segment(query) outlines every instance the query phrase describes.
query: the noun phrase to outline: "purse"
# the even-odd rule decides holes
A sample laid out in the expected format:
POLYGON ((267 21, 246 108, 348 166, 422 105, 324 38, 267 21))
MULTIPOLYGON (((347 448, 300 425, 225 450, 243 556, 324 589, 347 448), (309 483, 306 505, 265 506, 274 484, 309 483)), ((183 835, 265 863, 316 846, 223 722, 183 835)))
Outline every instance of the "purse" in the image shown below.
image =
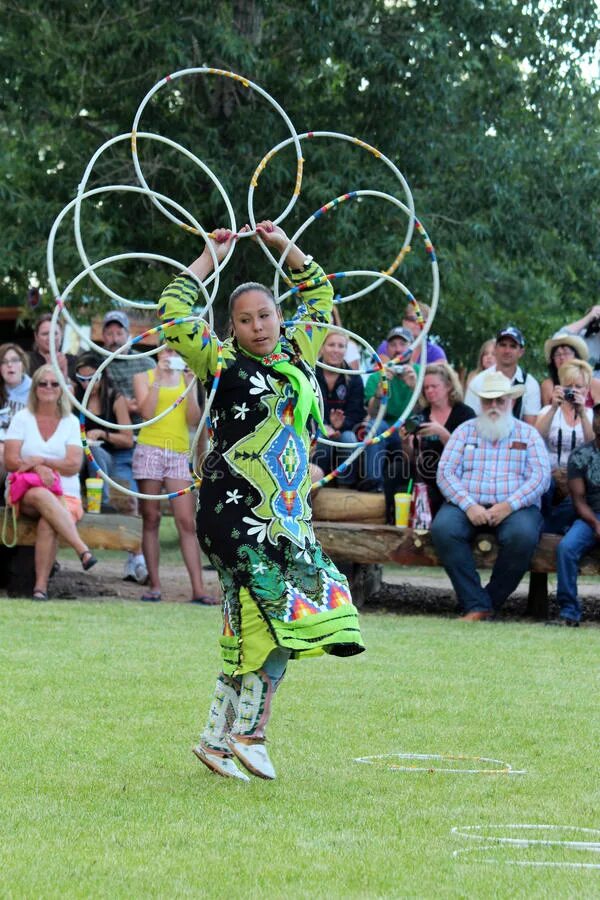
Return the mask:
POLYGON ((13 505, 19 502, 29 489, 33 487, 45 487, 53 493, 57 495, 63 495, 62 485, 59 474, 55 470, 53 482, 50 486, 44 484, 37 473, 30 471, 23 472, 13 472, 9 474, 8 479, 9 486, 8 497, 9 502, 13 505))

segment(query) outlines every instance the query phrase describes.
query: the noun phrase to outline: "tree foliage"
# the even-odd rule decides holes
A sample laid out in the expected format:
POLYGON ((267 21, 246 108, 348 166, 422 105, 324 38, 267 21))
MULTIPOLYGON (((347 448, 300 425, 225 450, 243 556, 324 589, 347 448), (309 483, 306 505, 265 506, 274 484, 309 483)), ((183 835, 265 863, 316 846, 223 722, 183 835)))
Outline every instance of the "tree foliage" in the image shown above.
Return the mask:
MULTIPOLYGON (((0 9, 0 189, 3 244, 2 301, 21 302, 33 272, 44 282, 46 241, 53 219, 74 194, 88 160, 103 140, 129 131, 140 100, 165 73, 196 66, 216 66, 239 72, 265 88, 286 109, 298 131, 327 130, 355 135, 380 149, 398 165, 412 187, 418 212, 438 251, 442 286, 440 310, 435 326, 455 363, 472 362, 478 344, 508 319, 519 324, 534 343, 595 302, 598 282, 598 87, 581 76, 580 60, 597 52, 598 12, 594 0, 454 0, 344 0, 227 0, 215 5, 205 1, 83 0, 3 0, 0 9)), ((182 78, 155 94, 139 126, 176 140, 211 166, 233 200, 238 224, 247 220, 246 197, 250 176, 263 154, 289 134, 282 120, 262 98, 228 78, 182 78)), ((370 198, 344 205, 309 227, 301 243, 331 271, 387 267, 397 254, 407 220, 391 203, 370 198)), ((119 252, 147 250, 189 261, 199 250, 199 240, 171 224, 143 198, 114 193, 84 207, 82 217, 85 248, 91 260, 119 252)), ((305 176, 301 197, 285 225, 291 233, 319 206, 351 189, 378 189, 402 197, 398 183, 383 163, 361 148, 326 139, 304 142, 305 176)), ((140 141, 139 154, 149 184, 188 208, 207 228, 226 219, 224 205, 205 174, 178 153, 156 142, 140 141)), ((401 296, 388 287, 344 307, 344 322, 375 342, 397 318, 401 296)), ((274 217, 283 209, 294 188, 294 153, 289 147, 275 156, 261 176, 256 192, 256 215, 274 217)), ((163 266, 134 262, 102 270, 105 281, 130 297, 154 299, 168 277, 163 266)), ((136 182, 126 140, 100 156, 88 186, 136 182)), ((427 300, 430 287, 429 264, 417 237, 399 275, 419 299, 427 300)), ((68 219, 57 243, 57 270, 61 287, 81 269, 68 219)), ((240 247, 223 286, 250 277, 271 278, 258 253, 240 247)), ((97 298, 96 286, 85 281, 80 292, 97 298)))

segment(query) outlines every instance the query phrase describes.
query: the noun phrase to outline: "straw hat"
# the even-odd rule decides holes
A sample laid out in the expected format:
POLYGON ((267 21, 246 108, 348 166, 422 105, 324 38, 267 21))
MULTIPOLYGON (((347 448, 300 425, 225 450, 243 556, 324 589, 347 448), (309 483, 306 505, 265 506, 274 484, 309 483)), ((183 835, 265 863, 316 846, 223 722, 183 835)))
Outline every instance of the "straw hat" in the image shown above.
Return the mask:
POLYGON ((567 331, 558 331, 549 339, 545 341, 544 348, 544 354, 548 365, 551 360, 552 351, 557 347, 566 345, 572 348, 580 359, 587 361, 589 356, 588 348, 583 338, 567 331))
POLYGON ((508 378, 500 372, 491 372, 485 371, 479 389, 473 386, 472 387, 473 392, 481 398, 488 399, 498 398, 504 396, 518 397, 523 395, 525 388, 524 384, 513 386, 508 378))

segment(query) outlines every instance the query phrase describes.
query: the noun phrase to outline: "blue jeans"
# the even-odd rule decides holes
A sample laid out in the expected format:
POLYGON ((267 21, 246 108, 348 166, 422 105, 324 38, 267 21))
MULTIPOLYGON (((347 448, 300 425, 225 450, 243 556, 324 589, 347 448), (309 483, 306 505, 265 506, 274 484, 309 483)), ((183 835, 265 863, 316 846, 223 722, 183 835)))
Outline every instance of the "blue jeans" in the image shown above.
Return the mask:
POLYGON ((495 528, 488 526, 477 527, 472 525, 466 514, 457 505, 445 503, 438 512, 432 524, 431 533, 436 552, 450 578, 460 604, 465 612, 499 610, 505 601, 516 588, 528 568, 539 538, 543 520, 538 507, 527 507, 512 513, 495 528), (488 585, 483 589, 470 546, 475 535, 482 532, 495 533, 499 544, 499 550, 488 585))
MULTIPOLYGON (((311 458, 311 462, 321 467, 325 474, 329 474, 335 468, 348 458, 356 448, 349 448, 346 450, 342 448, 332 447, 318 443, 311 458)), ((357 468, 358 459, 350 467, 337 477, 338 484, 350 486, 356 482, 357 474, 357 468)), ((354 431, 348 430, 341 433, 336 439, 339 442, 351 444, 358 442, 354 431)))
POLYGON ((541 502, 541 509, 544 520, 544 524, 543 529, 544 533, 564 535, 576 519, 576 515, 573 503, 570 496, 565 497, 555 506, 553 502, 557 487, 553 477, 548 490, 542 497, 541 502))
MULTIPOLYGON (((366 447, 364 453, 364 470, 363 477, 383 488, 385 479, 396 478, 397 470, 402 467, 403 454, 401 440, 396 430, 389 437, 384 440, 366 447)), ((376 434, 380 435, 390 426, 383 420, 377 428, 376 434)), ((371 429, 373 420, 369 420, 367 424, 367 432, 371 429)))
MULTIPOLYGON (((581 618, 581 608, 577 595, 578 564, 582 556, 589 550, 596 546, 598 542, 594 531, 587 523, 577 518, 565 536, 560 542, 557 549, 557 598, 560 608, 560 618, 579 622, 581 618)), ((596 514, 596 518, 600 521, 600 514, 596 514)))

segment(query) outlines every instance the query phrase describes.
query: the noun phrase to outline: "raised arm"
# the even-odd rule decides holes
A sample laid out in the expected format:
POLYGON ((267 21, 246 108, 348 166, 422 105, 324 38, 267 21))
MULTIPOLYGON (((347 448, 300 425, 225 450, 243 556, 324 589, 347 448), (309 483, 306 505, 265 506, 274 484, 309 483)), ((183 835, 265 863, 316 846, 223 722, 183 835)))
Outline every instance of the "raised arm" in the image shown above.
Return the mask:
MULTIPOLYGON (((184 322, 165 329, 165 339, 184 359, 189 367, 203 382, 216 371, 217 365, 219 342, 202 319, 196 322, 184 322)), ((192 309, 197 302, 199 290, 197 282, 186 272, 175 278, 162 293, 158 306, 158 315, 163 323, 186 317, 192 314, 192 309)), ((218 261, 224 259, 231 246, 233 238, 231 231, 224 229, 217 229, 209 239, 218 261)), ((206 245, 201 255, 189 265, 189 269, 203 282, 213 270, 213 259, 209 249, 206 245)))

